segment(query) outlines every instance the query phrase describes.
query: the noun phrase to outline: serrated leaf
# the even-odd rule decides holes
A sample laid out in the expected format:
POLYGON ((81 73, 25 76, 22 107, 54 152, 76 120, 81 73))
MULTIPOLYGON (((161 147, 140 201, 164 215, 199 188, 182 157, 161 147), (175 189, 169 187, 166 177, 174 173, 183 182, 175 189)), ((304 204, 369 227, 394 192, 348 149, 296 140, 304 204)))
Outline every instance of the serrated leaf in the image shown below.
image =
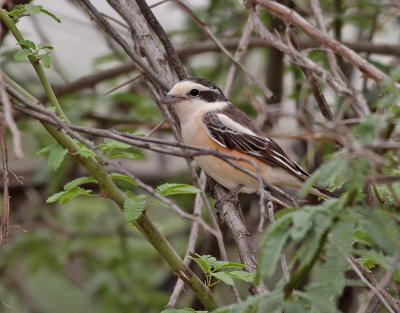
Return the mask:
POLYGON ((313 224, 311 220, 311 216, 310 212, 303 210, 299 210, 297 211, 292 213, 293 226, 292 226, 290 230, 290 234, 293 239, 293 240, 297 241, 303 238, 306 234, 313 224))
POLYGON ((50 68, 51 66, 51 59, 49 55, 45 54, 42 54, 38 56, 41 61, 46 68, 50 68))
MULTIPOLYGON (((257 313, 279 313, 283 312, 282 308, 284 299, 284 296, 281 290, 275 290, 269 294, 262 297, 261 298, 258 304, 257 313)), ((295 313, 299 313, 301 312, 297 312, 295 313)))
POLYGON ((217 272, 215 273, 211 273, 211 275, 219 280, 220 280, 229 285, 234 285, 234 281, 233 281, 232 277, 225 272, 217 272))
MULTIPOLYGON (((207 274, 211 273, 211 269, 212 267, 210 264, 210 259, 211 261, 213 257, 209 256, 201 256, 197 254, 195 255, 198 257, 189 257, 193 260, 199 265, 203 272, 203 273, 207 274)), ((214 260, 216 260, 215 257, 214 260)))
POLYGON ((207 313, 207 311, 197 311, 193 309, 189 308, 181 309, 170 308, 172 309, 167 309, 162 311, 161 313, 204 313, 202 312, 207 313))
POLYGON ((36 158, 40 156, 49 154, 57 145, 53 145, 55 144, 47 146, 46 146, 39 150, 35 155, 36 158))
POLYGON ((48 203, 52 203, 58 201, 62 204, 64 204, 68 202, 72 199, 80 195, 88 195, 93 191, 91 190, 87 190, 80 187, 74 187, 74 188, 64 191, 57 193, 49 197, 46 201, 48 203))
POLYGON ((22 61, 28 58, 28 56, 35 54, 29 49, 20 49, 14 56, 14 60, 18 62, 22 61))
POLYGON ((292 221, 292 217, 290 215, 286 215, 279 219, 275 223, 268 228, 263 241, 261 245, 260 250, 259 264, 257 272, 257 280, 262 276, 270 277, 275 271, 277 263, 279 259, 283 249, 286 243, 289 238, 290 234, 288 227, 292 221))
POLYGON ((96 153, 92 150, 85 146, 81 145, 80 145, 79 149, 74 153, 84 158, 97 157, 96 153))
POLYGON ((140 158, 140 156, 139 155, 128 151, 114 150, 110 150, 104 153, 106 157, 110 159, 121 158, 126 158, 131 160, 135 160, 140 158))
POLYGON ((239 279, 248 282, 253 282, 255 277, 255 275, 251 273, 244 271, 226 271, 223 273, 225 273, 232 277, 233 278, 239 279))
POLYGON ((56 170, 58 169, 64 159, 65 155, 67 154, 68 150, 63 148, 61 145, 56 145, 51 151, 48 158, 48 165, 51 169, 56 170))
POLYGON ((134 180, 127 176, 119 173, 110 173, 109 175, 111 179, 118 180, 126 181, 127 182, 132 184, 136 186, 137 184, 134 180))
POLYGON ((215 270, 219 270, 229 268, 231 267, 236 268, 247 268, 247 266, 240 263, 230 262, 222 261, 218 261, 213 264, 214 271, 215 270))
POLYGON ((100 144, 99 147, 102 151, 112 150, 115 149, 128 149, 132 148, 132 146, 128 144, 112 139, 108 138, 105 138, 104 141, 105 142, 104 144, 100 144))
POLYGON ((68 183, 64 185, 64 190, 68 190, 76 187, 83 184, 88 183, 96 183, 97 181, 93 176, 89 176, 87 177, 80 177, 71 181, 68 183))
POLYGON ((45 49, 54 50, 54 47, 49 45, 44 45, 46 44, 39 43, 38 45, 38 49, 40 50, 45 49))
POLYGON ((36 49, 36 45, 33 41, 29 40, 22 40, 17 43, 17 44, 21 46, 23 48, 29 48, 36 49))
POLYGON ((338 222, 334 227, 333 227, 326 252, 326 261, 323 267, 323 278, 324 289, 329 297, 335 297, 340 296, 346 283, 345 274, 347 264, 346 255, 348 254, 352 241, 352 236, 354 227, 354 223, 350 221, 338 222))
POLYGON ((176 194, 195 194, 200 192, 200 190, 199 189, 195 187, 190 185, 184 184, 167 183, 157 187, 156 190, 158 192, 162 195, 164 196, 168 196, 176 194))
POLYGON ((129 223, 134 223, 140 217, 142 213, 145 208, 146 202, 145 200, 146 196, 142 195, 138 196, 134 196, 129 198, 130 199, 125 200, 123 207, 124 207, 124 214, 125 220, 129 223))
POLYGON ((40 13, 43 8, 44 7, 40 5, 26 4, 24 6, 26 10, 32 14, 36 14, 40 13))
POLYGON ((51 17, 59 23, 61 23, 61 19, 57 17, 57 16, 50 12, 44 9, 41 9, 41 12, 51 17))

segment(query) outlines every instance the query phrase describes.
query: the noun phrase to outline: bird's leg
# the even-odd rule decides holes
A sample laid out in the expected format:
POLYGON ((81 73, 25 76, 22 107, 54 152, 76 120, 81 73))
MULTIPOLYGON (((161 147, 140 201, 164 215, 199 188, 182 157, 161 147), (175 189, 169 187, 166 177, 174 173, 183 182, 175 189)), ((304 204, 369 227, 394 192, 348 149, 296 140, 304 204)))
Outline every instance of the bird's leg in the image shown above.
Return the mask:
POLYGON ((227 195, 220 199, 215 203, 215 207, 217 211, 217 215, 219 211, 220 213, 224 204, 228 201, 237 202, 238 200, 238 192, 243 186, 244 185, 240 184, 237 186, 228 193, 227 195))

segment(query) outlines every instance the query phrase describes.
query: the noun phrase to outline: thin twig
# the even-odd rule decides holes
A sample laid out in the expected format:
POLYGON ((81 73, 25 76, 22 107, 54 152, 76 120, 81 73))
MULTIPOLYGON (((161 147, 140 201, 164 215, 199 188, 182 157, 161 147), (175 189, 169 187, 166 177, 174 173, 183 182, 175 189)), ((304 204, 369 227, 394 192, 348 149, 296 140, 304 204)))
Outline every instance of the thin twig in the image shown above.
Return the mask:
MULTIPOLYGON (((249 17, 243 29, 242 35, 239 41, 237 49, 235 53, 234 58, 236 62, 240 62, 240 61, 245 54, 247 50, 254 27, 253 23, 251 18, 249 17)), ((237 67, 236 63, 232 63, 232 64, 228 72, 225 84, 224 93, 228 98, 231 92, 237 72, 237 67)))
POLYGON ((4 84, 3 77, 0 72, 0 98, 3 105, 4 111, 4 116, 5 122, 10 130, 12 135, 13 145, 13 150, 16 157, 20 159, 24 157, 23 153, 21 141, 21 134, 13 118, 12 113, 12 106, 8 97, 4 84))
POLYGON ((103 95, 107 95, 122 87, 135 81, 143 77, 143 74, 139 74, 121 83, 106 91, 103 95))
POLYGON ((3 113, 1 113, 0 118, 0 144, 2 156, 3 174, 3 204, 2 213, 0 221, 0 247, 4 245, 8 241, 9 223, 9 211, 10 207, 9 186, 9 178, 8 159, 7 144, 6 146, 5 134, 6 122, 5 117, 3 113))
POLYGON ((359 277, 379 298, 388 310, 391 313, 400 313, 400 308, 396 301, 389 295, 387 291, 380 286, 373 275, 371 271, 364 266, 357 260, 352 256, 346 256, 347 260, 349 264, 359 277), (392 305, 393 309, 390 307, 389 303, 392 305))
POLYGON ((144 62, 128 44, 115 30, 101 14, 91 3, 89 0, 78 0, 82 6, 86 7, 98 25, 116 41, 137 65, 149 78, 153 82, 161 87, 165 90, 170 90, 171 85, 160 78, 162 77, 156 73, 149 65, 144 62))
POLYGON ((358 54, 338 41, 325 34, 313 26, 295 11, 281 4, 274 1, 262 0, 253 0, 257 3, 264 7, 270 13, 282 19, 288 20, 295 25, 299 27, 310 36, 331 48, 335 52, 342 56, 355 65, 366 75, 379 82, 388 77, 384 73, 364 59, 358 54))
POLYGON ((241 63, 236 61, 234 57, 231 54, 215 36, 206 24, 196 16, 190 8, 179 0, 174 0, 177 4, 183 11, 187 13, 200 29, 208 35, 217 45, 222 52, 247 75, 248 78, 262 90, 267 98, 273 98, 273 93, 269 90, 267 86, 261 82, 248 71, 241 63))

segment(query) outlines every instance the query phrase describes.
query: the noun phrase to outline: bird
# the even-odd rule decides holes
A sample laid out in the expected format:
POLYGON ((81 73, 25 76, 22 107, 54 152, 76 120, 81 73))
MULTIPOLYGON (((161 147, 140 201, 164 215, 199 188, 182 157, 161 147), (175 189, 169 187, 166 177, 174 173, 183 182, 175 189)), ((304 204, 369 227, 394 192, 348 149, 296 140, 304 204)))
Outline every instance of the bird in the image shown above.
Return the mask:
MULTIPOLYGON (((246 114, 229 101, 220 88, 214 83, 202 78, 188 78, 175 84, 166 95, 159 100, 160 104, 172 106, 175 110, 180 123, 181 134, 184 143, 202 148, 212 149, 230 155, 249 159, 256 163, 263 180, 273 185, 301 188, 302 184, 310 175, 295 162, 291 160, 285 151, 272 139, 265 134, 261 129, 257 128, 246 114)), ((239 193, 256 193, 259 188, 259 181, 254 177, 232 166, 222 159, 212 155, 201 155, 193 158, 207 175, 229 190, 235 190, 239 193)), ((309 192, 325 199, 338 198, 335 194, 314 184, 309 192)), ((240 160, 234 160, 236 164, 256 174, 257 170, 251 163, 240 160)))

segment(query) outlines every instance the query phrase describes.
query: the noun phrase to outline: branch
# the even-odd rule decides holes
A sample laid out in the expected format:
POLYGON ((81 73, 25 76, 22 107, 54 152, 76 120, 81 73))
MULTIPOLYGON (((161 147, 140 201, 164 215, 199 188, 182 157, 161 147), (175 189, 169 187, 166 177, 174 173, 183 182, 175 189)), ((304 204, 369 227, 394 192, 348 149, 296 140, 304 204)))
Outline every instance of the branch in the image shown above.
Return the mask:
POLYGON ((357 260, 352 256, 347 256, 347 260, 349 264, 356 273, 360 278, 379 298, 388 310, 388 311, 392 313, 397 312, 395 313, 400 313, 400 308, 396 300, 391 297, 386 290, 381 287, 376 280, 371 271, 364 266, 357 260), (387 301, 392 305, 393 309, 388 305, 387 301))
MULTIPOLYGON (((232 233, 238 248, 239 256, 242 263, 247 266, 246 271, 253 274, 256 274, 257 263, 254 251, 252 247, 250 234, 241 218, 237 208, 239 204, 228 201, 221 207, 221 211, 216 213, 221 221, 226 224, 232 233)), ((249 282, 249 290, 251 294, 265 294, 269 292, 267 287, 262 280, 257 286, 249 282)), ((217 199, 221 199, 225 197, 227 193, 226 189, 217 183, 213 189, 213 197, 217 199)))
POLYGON ((267 98, 271 98, 275 95, 271 92, 266 85, 261 82, 250 73, 248 71, 241 63, 237 62, 233 56, 229 52, 221 43, 215 36, 206 24, 196 16, 190 8, 179 0, 176 0, 177 5, 185 12, 189 15, 189 16, 203 32, 205 32, 217 45, 222 52, 235 64, 248 76, 251 81, 255 84, 263 91, 267 98))
POLYGON ((137 65, 146 75, 149 79, 157 85, 161 87, 165 90, 169 90, 171 86, 171 83, 166 81, 152 69, 149 65, 144 62, 128 44, 115 30, 108 22, 92 4, 89 0, 78 0, 82 6, 86 8, 89 11, 93 18, 103 31, 110 35, 110 37, 114 39, 137 65))
POLYGON ((0 114, 0 144, 2 156, 3 174, 3 204, 2 213, 0 217, 0 247, 4 245, 8 241, 9 223, 9 211, 10 207, 9 184, 9 179, 8 158, 7 147, 5 137, 5 133, 6 123, 5 118, 3 114, 0 114))
POLYGON ((179 79, 183 80, 187 78, 187 74, 186 73, 175 49, 172 45, 165 31, 154 15, 150 8, 144 0, 135 0, 146 20, 149 24, 157 36, 160 40, 164 47, 166 52, 166 56, 170 63, 173 67, 179 79))
POLYGON ((270 13, 282 19, 287 20, 299 27, 310 36, 331 48, 333 51, 346 58, 355 65, 366 75, 378 82, 380 82, 387 77, 384 73, 361 57, 355 52, 338 41, 328 36, 313 26, 295 11, 285 6, 273 1, 263 0, 253 0, 257 3, 264 7, 270 13))

